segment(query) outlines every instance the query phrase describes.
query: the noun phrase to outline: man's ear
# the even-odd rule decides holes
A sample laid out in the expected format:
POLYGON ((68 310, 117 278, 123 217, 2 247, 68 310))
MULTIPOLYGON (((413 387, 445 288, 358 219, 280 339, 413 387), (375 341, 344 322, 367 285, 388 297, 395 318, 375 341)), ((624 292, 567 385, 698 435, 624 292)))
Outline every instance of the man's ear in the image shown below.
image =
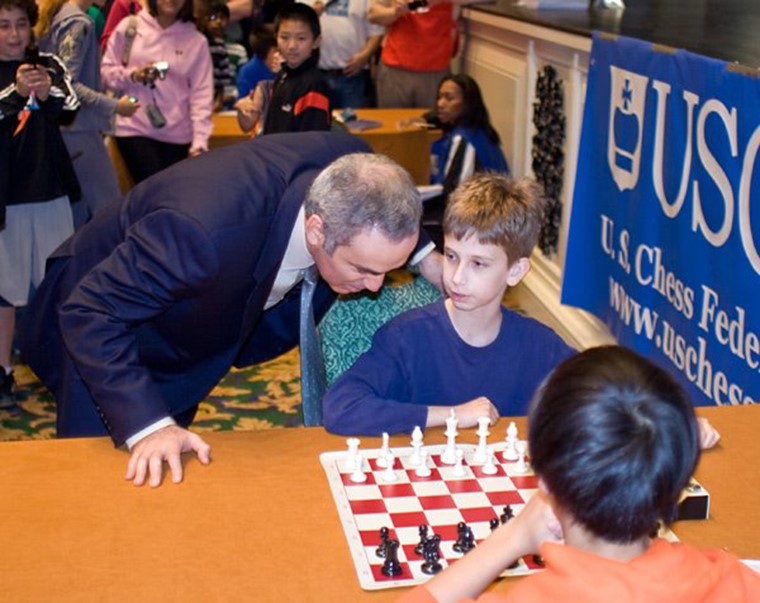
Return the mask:
POLYGON ((307 243, 310 247, 315 247, 324 248, 324 226, 323 221, 319 215, 315 214, 312 214, 305 219, 305 235, 307 243))
POLYGON ((508 286, 513 287, 520 283, 522 279, 526 276, 530 269, 530 260, 524 256, 512 264, 509 268, 507 279, 508 286))

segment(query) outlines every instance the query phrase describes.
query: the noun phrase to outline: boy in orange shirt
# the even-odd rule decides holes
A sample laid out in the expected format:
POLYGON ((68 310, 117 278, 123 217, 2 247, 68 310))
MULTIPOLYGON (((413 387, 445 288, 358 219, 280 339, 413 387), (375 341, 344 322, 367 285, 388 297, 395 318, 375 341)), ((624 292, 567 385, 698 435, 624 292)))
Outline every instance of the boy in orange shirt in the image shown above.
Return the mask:
POLYGON ((760 603, 760 577, 731 555, 719 550, 702 550, 648 536, 658 520, 669 523, 674 519, 680 493, 694 471, 700 453, 699 430, 690 402, 675 381, 663 370, 630 350, 617 346, 592 348, 561 363, 538 391, 529 416, 529 443, 532 467, 539 478, 539 492, 515 519, 498 528, 486 541, 432 580, 401 598, 403 602, 460 601, 477 595, 513 561, 539 549, 547 568, 516 585, 507 595, 485 594, 478 601, 511 603, 552 601, 679 603, 760 603))

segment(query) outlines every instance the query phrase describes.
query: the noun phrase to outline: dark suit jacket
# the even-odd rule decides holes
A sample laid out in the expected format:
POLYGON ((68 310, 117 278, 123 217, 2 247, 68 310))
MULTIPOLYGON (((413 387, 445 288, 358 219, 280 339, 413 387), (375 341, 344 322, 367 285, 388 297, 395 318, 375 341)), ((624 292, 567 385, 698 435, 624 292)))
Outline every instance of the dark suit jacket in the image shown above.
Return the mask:
MULTIPOLYGON (((28 313, 22 343, 29 364, 56 396, 59 437, 110 434, 116 445, 167 414, 178 417, 201 401, 233 365, 246 365, 275 357, 298 343, 299 286, 272 310, 262 311, 308 187, 320 170, 344 153, 370 150, 359 138, 336 133, 303 133, 268 136, 211 152, 201 157, 184 161, 138 185, 122 202, 111 204, 51 255, 46 277, 28 313)), ((334 296, 323 282, 315 297, 315 308, 324 313, 334 296)))

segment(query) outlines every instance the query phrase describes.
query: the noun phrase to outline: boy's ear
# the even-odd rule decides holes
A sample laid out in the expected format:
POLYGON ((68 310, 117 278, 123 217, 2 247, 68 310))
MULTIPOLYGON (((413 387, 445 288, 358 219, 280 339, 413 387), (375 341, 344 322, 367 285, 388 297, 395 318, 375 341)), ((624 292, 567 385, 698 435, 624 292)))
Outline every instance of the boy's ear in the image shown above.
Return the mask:
POLYGON ((530 259, 523 257, 513 263, 509 268, 507 278, 507 282, 508 286, 513 287, 515 286, 526 276, 530 269, 530 259))
POLYGON ((318 214, 313 214, 305 218, 305 235, 308 245, 312 247, 324 247, 324 226, 322 218, 318 214))
POLYGON ((319 47, 321 43, 321 35, 315 38, 312 49, 320 48, 319 47))

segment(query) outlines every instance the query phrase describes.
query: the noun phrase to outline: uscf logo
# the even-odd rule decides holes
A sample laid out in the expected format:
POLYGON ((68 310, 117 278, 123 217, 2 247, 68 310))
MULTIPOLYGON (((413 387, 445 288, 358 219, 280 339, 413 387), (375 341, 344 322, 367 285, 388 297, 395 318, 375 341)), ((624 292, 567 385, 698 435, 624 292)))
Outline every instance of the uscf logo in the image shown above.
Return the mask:
POLYGON ((620 191, 634 189, 638 181, 643 135, 642 136, 647 86, 649 78, 614 66, 610 66, 611 76, 608 148, 607 150, 608 162, 614 181, 620 191))

